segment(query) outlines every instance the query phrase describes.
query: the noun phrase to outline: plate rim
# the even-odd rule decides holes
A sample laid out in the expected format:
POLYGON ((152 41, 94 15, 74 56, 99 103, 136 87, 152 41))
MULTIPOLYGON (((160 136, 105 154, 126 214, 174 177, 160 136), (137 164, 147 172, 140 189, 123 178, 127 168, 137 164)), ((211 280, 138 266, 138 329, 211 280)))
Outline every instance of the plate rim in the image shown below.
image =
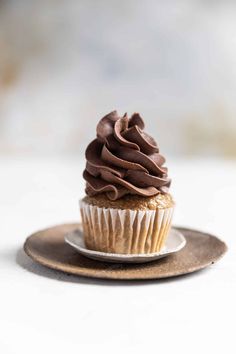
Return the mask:
POLYGON ((185 247, 186 243, 186 239, 180 231, 174 227, 170 228, 176 233, 181 241, 179 245, 173 249, 173 248, 169 251, 166 249, 157 252, 140 254, 142 253, 131 254, 109 253, 100 251, 92 250, 82 246, 76 245, 67 238, 73 234, 79 231, 81 237, 82 237, 83 231, 79 229, 75 229, 64 236, 65 242, 78 251, 81 255, 94 256, 98 260, 103 261, 111 259, 117 260, 117 262, 121 262, 121 260, 127 260, 135 262, 134 258, 136 259, 153 260, 157 260, 157 257, 162 257, 170 255, 179 251, 185 247))
MULTIPOLYGON (((200 237, 209 237, 215 239, 221 249, 219 254, 212 254, 210 258, 201 264, 192 264, 187 267, 189 268, 178 270, 176 273, 176 269, 171 269, 166 273, 136 272, 139 267, 143 268, 143 264, 136 264, 134 269, 132 268, 131 274, 123 270, 120 272, 120 268, 114 269, 113 265, 109 264, 107 271, 103 269, 99 270, 100 269, 88 268, 83 265, 79 266, 66 264, 60 261, 56 261, 41 254, 33 247, 31 242, 32 238, 38 237, 38 235, 55 229, 66 228, 76 229, 81 223, 75 222, 58 224, 38 230, 27 237, 23 245, 23 249, 27 256, 29 256, 35 263, 52 270, 79 277, 102 280, 105 281, 122 281, 126 282, 141 281, 159 281, 163 279, 172 279, 198 272, 208 267, 212 264, 221 260, 228 250, 227 244, 217 235, 190 227, 179 225, 175 225, 175 228, 183 233, 188 232, 192 232, 200 237), (110 270, 115 270, 115 272, 110 272, 110 270)), ((188 236, 185 235, 187 241, 186 246, 193 241, 188 241, 188 236)))

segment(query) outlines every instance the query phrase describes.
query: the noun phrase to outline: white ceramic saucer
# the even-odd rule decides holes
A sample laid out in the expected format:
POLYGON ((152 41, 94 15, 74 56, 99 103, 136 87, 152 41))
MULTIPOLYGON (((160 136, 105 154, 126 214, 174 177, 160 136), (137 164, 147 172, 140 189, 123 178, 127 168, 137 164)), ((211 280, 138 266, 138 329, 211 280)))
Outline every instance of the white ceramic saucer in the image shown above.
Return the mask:
POLYGON ((83 236, 83 232, 79 229, 73 231, 65 236, 65 242, 67 243, 77 250, 81 254, 89 258, 96 260, 105 262, 122 263, 144 263, 149 262, 165 257, 169 255, 177 252, 185 246, 186 242, 185 238, 182 233, 173 228, 172 228, 170 232, 166 241, 165 246, 161 251, 155 253, 145 254, 122 254, 108 253, 91 250, 87 249, 84 243, 83 236))

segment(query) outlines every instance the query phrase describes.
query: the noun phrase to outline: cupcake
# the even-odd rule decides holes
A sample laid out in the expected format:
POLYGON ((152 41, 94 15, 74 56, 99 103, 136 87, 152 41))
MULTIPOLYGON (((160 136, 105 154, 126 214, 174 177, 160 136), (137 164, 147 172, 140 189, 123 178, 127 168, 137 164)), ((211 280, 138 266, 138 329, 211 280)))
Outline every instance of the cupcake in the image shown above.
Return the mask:
POLYGON ((113 111, 100 120, 97 126, 97 138, 90 143, 86 150, 86 166, 83 176, 86 182, 86 195, 80 202, 80 206, 85 244, 88 249, 111 253, 132 254, 154 253, 161 250, 170 230, 174 204, 172 196, 168 193, 171 181, 168 177, 167 168, 163 166, 166 159, 160 154, 158 146, 154 139, 144 131, 144 122, 139 114, 135 113, 129 118, 127 114, 120 118, 117 112, 113 111))

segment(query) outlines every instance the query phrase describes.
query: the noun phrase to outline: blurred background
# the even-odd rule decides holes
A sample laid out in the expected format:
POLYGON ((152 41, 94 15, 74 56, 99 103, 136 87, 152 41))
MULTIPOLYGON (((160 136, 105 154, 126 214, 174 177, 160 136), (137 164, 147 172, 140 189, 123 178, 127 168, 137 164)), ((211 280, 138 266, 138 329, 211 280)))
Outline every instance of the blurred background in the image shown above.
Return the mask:
POLYGON ((95 127, 98 120, 107 113, 115 109, 121 113, 139 111, 146 121, 146 129, 157 138, 162 151, 172 156, 201 156, 236 157, 236 20, 236 1, 185 0, 181 1, 133 0, 73 0, 0 0, 0 155, 9 155, 51 156, 71 155, 82 156, 85 147, 95 135, 95 127))

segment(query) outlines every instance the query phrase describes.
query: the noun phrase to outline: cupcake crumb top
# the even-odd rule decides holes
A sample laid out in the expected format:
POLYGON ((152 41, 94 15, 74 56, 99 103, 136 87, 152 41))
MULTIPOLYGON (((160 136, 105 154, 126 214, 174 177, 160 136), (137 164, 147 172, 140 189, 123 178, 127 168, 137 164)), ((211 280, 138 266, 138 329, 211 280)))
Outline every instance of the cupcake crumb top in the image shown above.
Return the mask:
POLYGON ((173 207, 175 203, 172 197, 169 193, 165 194, 159 193, 158 195, 151 197, 145 197, 134 195, 127 195, 120 199, 113 201, 108 198, 105 194, 101 194, 94 196, 87 196, 82 199, 83 202, 102 208, 122 209, 139 210, 156 210, 157 208, 162 209, 173 207))

